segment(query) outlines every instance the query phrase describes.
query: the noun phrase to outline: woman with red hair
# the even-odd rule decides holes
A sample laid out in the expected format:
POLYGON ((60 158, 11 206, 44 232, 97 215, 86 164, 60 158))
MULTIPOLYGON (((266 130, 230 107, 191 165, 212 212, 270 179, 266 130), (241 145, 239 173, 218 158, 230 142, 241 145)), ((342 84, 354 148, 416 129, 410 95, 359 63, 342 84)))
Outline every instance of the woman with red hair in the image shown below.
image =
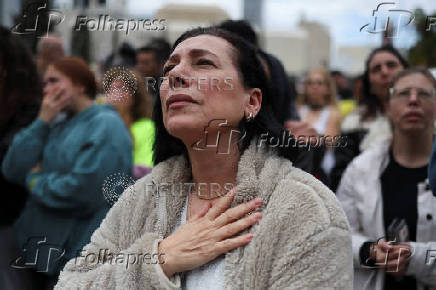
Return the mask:
POLYGON ((30 194, 24 209, 14 226, 20 246, 25 250, 21 258, 14 261, 17 267, 29 267, 29 260, 36 254, 37 261, 32 267, 46 275, 42 280, 47 281, 39 289, 49 288, 53 286, 56 278, 66 261, 75 256, 78 250, 88 243, 92 232, 97 228, 109 209, 109 205, 102 194, 102 184, 112 174, 130 175, 132 164, 132 145, 127 129, 114 109, 110 106, 93 104, 96 91, 95 79, 87 64, 81 58, 65 57, 48 66, 44 76, 44 97, 38 116, 34 122, 16 135, 2 163, 2 172, 7 180, 27 186, 30 194))

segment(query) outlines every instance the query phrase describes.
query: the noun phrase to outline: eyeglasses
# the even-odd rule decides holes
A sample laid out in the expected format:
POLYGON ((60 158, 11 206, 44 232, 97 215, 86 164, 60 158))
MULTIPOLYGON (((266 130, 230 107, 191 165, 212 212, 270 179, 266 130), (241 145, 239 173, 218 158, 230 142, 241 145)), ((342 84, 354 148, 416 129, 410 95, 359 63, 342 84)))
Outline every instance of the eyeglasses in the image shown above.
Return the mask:
POLYGON ((428 89, 422 88, 406 88, 400 89, 390 88, 389 92, 392 99, 396 99, 405 101, 409 100, 414 90, 416 93, 417 98, 421 101, 428 101, 435 98, 434 97, 436 92, 435 88, 428 89))

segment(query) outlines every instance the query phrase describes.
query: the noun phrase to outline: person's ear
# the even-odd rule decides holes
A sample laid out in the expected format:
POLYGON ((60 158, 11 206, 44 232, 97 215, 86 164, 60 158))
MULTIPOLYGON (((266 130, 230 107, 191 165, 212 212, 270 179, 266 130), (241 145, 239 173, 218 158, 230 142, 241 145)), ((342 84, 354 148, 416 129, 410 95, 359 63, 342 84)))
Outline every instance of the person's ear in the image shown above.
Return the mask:
POLYGON ((249 90, 249 96, 248 103, 246 109, 246 113, 247 117, 250 113, 253 113, 254 117, 257 115, 260 110, 262 102, 262 93, 260 89, 258 88, 254 88, 249 90))

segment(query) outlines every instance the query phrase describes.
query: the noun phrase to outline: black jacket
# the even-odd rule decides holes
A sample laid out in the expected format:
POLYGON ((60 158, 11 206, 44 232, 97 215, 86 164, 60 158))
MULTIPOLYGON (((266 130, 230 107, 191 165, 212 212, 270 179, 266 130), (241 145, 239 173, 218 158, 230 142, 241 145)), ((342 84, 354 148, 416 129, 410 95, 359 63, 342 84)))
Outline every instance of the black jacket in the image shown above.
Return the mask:
MULTIPOLYGON (((0 171, 0 190, 4 199, 0 204, 0 225, 4 225, 4 226, 12 224, 18 216, 23 208, 28 195, 26 188, 10 182, 6 180, 0 171)), ((13 139, 14 135, 23 128, 27 127, 37 116, 39 108, 39 104, 35 103, 36 104, 27 104, 20 107, 15 114, 2 124, 0 124, 0 164, 1 164, 13 139)))

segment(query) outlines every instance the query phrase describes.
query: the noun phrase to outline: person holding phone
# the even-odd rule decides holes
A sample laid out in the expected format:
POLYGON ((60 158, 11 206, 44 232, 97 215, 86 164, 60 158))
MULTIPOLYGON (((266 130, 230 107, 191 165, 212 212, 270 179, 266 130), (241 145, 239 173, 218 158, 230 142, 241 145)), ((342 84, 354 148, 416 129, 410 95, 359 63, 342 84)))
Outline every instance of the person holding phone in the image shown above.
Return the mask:
POLYGON ((41 284, 36 288, 41 289, 51 288, 56 283, 56 278, 66 261, 74 257, 79 249, 88 243, 91 233, 97 228, 109 209, 109 205, 102 194, 102 184, 112 174, 119 173, 130 175, 132 166, 132 145, 127 129, 114 109, 109 106, 93 104, 97 86, 93 74, 84 60, 74 57, 65 57, 48 66, 44 76, 44 96, 38 116, 28 127, 17 133, 2 163, 2 173, 9 181, 24 185, 28 188, 30 195, 24 208, 14 227, 20 248, 24 250, 23 259, 18 259, 16 267, 30 267, 28 263, 33 254, 37 255, 37 261, 33 268, 39 273, 41 284))

